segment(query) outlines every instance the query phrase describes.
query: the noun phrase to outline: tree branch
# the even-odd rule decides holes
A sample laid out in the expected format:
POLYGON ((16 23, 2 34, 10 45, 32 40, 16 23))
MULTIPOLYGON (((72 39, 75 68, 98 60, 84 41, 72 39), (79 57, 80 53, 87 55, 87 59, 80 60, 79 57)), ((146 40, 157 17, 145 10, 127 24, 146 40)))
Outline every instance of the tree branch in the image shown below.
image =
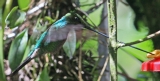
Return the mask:
POLYGON ((122 43, 124 44, 121 43, 117 46, 120 47, 130 46, 134 44, 140 43, 150 39, 156 37, 160 35, 160 30, 156 32, 152 34, 151 34, 146 37, 142 39, 140 39, 136 41, 128 43, 122 43))
POLYGON ((108 19, 109 25, 108 23, 109 33, 109 37, 110 37, 109 41, 109 45, 108 48, 109 46, 110 60, 110 67, 111 69, 110 68, 111 76, 111 81, 117 81, 117 40, 116 42, 117 36, 116 38, 117 34, 116 36, 117 26, 117 18, 116 14, 117 16, 116 11, 116 0, 108 0, 107 4, 108 8, 108 19))
POLYGON ((100 2, 95 4, 96 5, 92 7, 87 11, 85 12, 88 14, 89 14, 96 10, 103 4, 108 0, 101 0, 100 2))

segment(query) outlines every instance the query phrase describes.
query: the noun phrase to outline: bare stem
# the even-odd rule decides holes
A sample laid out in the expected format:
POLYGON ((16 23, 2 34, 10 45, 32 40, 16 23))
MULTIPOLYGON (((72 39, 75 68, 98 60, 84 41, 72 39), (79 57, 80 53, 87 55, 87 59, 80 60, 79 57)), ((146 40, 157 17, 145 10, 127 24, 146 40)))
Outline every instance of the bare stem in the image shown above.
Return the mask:
MULTIPOLYGON (((83 81, 83 79, 82 79, 82 74, 81 73, 82 72, 82 65, 81 65, 82 64, 82 51, 81 51, 81 44, 80 44, 80 51, 79 51, 79 61, 78 61, 78 68, 80 68, 78 69, 78 77, 79 77, 79 81, 83 81)), ((81 42, 80 42, 81 43, 81 42)))
POLYGON ((119 47, 121 47, 130 46, 134 44, 140 43, 150 39, 158 36, 159 34, 160 36, 160 30, 156 32, 152 34, 151 34, 146 37, 142 39, 140 39, 136 41, 128 43, 119 44, 118 48, 119 47))
POLYGON ((103 74, 107 66, 109 58, 107 57, 106 56, 106 60, 104 65, 99 76, 97 81, 100 81, 102 76, 103 76, 103 74))

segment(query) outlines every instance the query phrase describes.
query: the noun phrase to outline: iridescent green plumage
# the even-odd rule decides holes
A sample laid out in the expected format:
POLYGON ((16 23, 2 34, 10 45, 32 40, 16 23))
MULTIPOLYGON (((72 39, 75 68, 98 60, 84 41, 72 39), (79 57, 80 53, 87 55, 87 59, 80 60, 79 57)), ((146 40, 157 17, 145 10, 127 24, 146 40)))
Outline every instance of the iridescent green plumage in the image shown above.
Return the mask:
POLYGON ((53 54, 57 52, 62 46, 66 40, 67 38, 67 36, 71 29, 74 29, 76 31, 80 30, 84 27, 80 24, 79 25, 79 20, 77 20, 77 17, 76 17, 70 13, 67 14, 60 19, 58 20, 53 24, 52 24, 50 28, 48 29, 43 33, 41 35, 36 43, 34 47, 28 55, 28 56, 25 61, 14 70, 11 75, 15 74, 17 72, 24 66, 34 58, 40 55, 47 53, 51 53, 53 54))

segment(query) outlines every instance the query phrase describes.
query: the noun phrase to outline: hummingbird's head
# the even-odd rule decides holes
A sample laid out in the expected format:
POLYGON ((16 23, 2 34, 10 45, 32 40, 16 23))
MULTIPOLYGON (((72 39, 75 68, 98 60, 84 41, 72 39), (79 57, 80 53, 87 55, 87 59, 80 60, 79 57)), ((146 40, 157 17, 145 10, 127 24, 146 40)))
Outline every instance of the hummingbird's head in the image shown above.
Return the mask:
POLYGON ((67 13, 65 16, 67 21, 69 21, 68 24, 80 24, 81 22, 79 18, 78 18, 76 14, 72 13, 67 13))

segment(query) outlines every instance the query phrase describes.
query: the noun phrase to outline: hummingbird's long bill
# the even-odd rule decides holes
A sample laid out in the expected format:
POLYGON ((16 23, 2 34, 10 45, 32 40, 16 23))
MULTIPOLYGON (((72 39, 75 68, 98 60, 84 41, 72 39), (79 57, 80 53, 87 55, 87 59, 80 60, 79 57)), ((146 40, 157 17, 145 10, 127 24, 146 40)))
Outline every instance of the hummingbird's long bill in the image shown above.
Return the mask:
POLYGON ((22 64, 17 67, 9 76, 13 76, 14 75, 22 68, 32 60, 31 56, 30 58, 29 56, 27 59, 26 57, 26 61, 25 59, 22 64))
POLYGON ((87 29, 99 34, 107 38, 108 38, 110 37, 105 34, 97 31, 89 27, 84 27, 87 29))

